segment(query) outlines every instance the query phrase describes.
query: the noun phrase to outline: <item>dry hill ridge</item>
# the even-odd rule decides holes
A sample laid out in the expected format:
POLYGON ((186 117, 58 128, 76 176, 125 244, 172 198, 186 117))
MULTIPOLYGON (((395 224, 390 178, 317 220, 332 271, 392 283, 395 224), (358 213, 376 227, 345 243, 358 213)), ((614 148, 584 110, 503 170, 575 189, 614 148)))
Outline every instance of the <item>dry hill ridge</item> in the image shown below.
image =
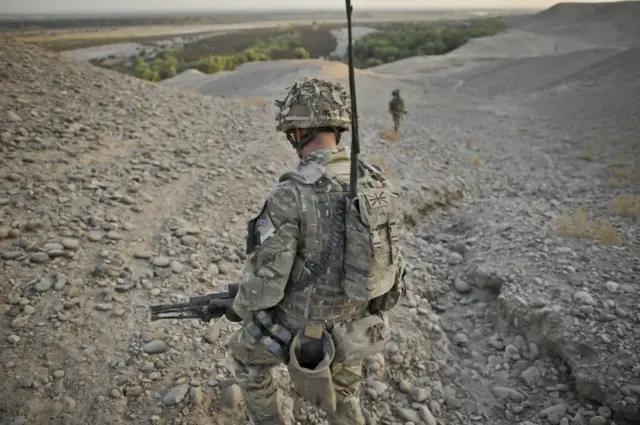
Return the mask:
MULTIPOLYGON (((227 71, 209 75, 203 74, 196 70, 188 70, 173 78, 161 81, 161 84, 193 90, 205 95, 228 97, 263 98, 274 99, 282 95, 283 89, 290 85, 292 81, 308 77, 335 79, 348 79, 348 67, 340 62, 334 62, 315 59, 305 59, 303 60, 295 60, 245 63, 232 73, 227 71)), ((385 76, 378 76, 366 70, 355 70, 358 78, 369 78, 375 81, 385 76)))
MULTIPOLYGON (((404 200, 404 247, 410 268, 408 299, 391 316, 393 339, 383 354, 368 359, 362 395, 368 425, 640 425, 640 145, 637 101, 640 97, 637 48, 606 43, 586 49, 521 58, 463 54, 434 58, 414 58, 360 72, 357 80, 362 147, 365 157, 386 167, 404 200), (399 87, 410 110, 397 143, 380 138, 380 129, 389 126, 385 95, 399 87)), ((297 162, 281 135, 275 134, 273 106, 259 100, 277 97, 296 77, 322 75, 347 83, 344 65, 299 61, 247 64, 234 73, 198 77, 197 88, 188 84, 152 84, 66 59, 3 36, 0 40, 0 283, 0 372, 0 421, 11 425, 40 424, 244 424, 244 409, 224 345, 236 326, 223 320, 209 325, 194 321, 149 323, 148 305, 219 290, 241 276, 245 221, 256 212, 280 173, 297 162)), ((298 424, 326 425, 324 415, 297 399, 289 408, 298 424)), ((527 20, 557 26, 553 8, 527 20)), ((500 35, 483 41, 490 52, 499 51, 504 39, 500 35)), ((276 380, 289 392, 287 373, 280 368, 276 380)))
POLYGON ((637 24, 637 17, 640 12, 640 4, 636 1, 622 1, 606 3, 559 3, 533 16, 522 19, 517 25, 522 29, 533 31, 556 31, 561 33, 569 29, 576 29, 580 35, 586 29, 583 25, 592 25, 597 24, 606 25, 616 29, 628 39, 639 38, 640 34, 637 24))

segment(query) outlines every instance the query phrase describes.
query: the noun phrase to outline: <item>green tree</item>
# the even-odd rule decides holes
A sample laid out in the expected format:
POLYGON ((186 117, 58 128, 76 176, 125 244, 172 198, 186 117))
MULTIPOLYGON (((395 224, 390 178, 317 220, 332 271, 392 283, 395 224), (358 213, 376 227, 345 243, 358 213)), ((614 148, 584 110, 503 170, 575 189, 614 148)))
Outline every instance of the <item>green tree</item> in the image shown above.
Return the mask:
POLYGON ((366 68, 378 66, 383 64, 385 63, 381 60, 376 58, 369 58, 365 63, 366 68))
POLYGON ((293 49, 292 53, 294 58, 297 59, 306 59, 311 57, 311 55, 305 48, 301 47, 297 47, 293 49))
POLYGON ((504 24, 498 20, 474 21, 467 26, 462 25, 452 26, 438 25, 431 23, 412 23, 390 24, 384 25, 380 31, 366 35, 358 40, 354 45, 354 58, 357 66, 369 67, 417 55, 437 55, 447 53, 461 46, 473 38, 493 35, 500 31, 504 28, 504 24))
POLYGON ((144 80, 153 81, 154 77, 154 73, 145 61, 141 58, 139 58, 134 69, 134 75, 144 80))

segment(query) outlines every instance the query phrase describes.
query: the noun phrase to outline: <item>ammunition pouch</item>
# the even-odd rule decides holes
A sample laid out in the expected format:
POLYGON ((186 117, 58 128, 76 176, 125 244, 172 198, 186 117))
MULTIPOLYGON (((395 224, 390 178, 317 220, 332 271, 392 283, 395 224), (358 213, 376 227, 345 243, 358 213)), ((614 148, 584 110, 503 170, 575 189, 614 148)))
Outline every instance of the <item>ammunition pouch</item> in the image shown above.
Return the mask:
POLYGON ((336 364, 345 363, 352 363, 361 361, 382 351, 390 339, 390 332, 387 325, 381 316, 377 315, 370 315, 352 322, 338 324, 331 330, 331 335, 335 345, 335 356, 334 360, 336 364))
POLYGON ((294 336, 289 353, 290 358, 287 366, 291 381, 294 387, 300 395, 315 406, 329 413, 335 412, 337 405, 337 397, 332 378, 331 365, 335 356, 335 346, 330 334, 320 326, 308 326, 294 336))
POLYGON ((283 363, 287 363, 289 359, 289 350, 292 340, 292 335, 287 329, 275 323, 267 313, 263 311, 259 311, 254 314, 252 319, 248 319, 243 322, 243 326, 255 342, 260 344, 265 348, 267 352, 281 360, 283 363))

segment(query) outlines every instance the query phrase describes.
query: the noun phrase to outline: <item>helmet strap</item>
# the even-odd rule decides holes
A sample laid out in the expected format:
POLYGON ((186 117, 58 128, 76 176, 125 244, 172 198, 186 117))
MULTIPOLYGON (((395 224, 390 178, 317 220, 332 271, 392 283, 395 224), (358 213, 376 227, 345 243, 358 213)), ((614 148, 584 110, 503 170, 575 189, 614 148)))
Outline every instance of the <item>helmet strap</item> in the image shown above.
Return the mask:
POLYGON ((314 129, 309 129, 304 135, 299 138, 297 145, 297 150, 299 151, 303 149, 305 145, 312 141, 312 140, 316 138, 319 133, 320 132, 318 128, 312 128, 314 129))
POLYGON ((340 143, 342 130, 337 128, 329 127, 321 127, 317 128, 308 129, 305 135, 301 137, 297 144, 296 148, 298 151, 302 150, 304 146, 313 140, 317 137, 319 133, 324 132, 334 132, 336 139, 336 145, 340 143))

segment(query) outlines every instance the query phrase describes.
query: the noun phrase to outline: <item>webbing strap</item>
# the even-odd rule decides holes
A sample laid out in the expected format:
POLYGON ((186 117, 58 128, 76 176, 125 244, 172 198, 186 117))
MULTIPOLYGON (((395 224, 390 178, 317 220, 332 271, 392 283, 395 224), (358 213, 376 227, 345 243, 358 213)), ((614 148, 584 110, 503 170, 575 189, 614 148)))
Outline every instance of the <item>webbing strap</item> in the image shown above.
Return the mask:
POLYGON ((307 263, 310 273, 305 276, 300 280, 291 282, 292 289, 298 291, 303 290, 317 281, 320 277, 324 275, 333 255, 343 240, 344 236, 344 220, 346 196, 338 205, 334 211, 334 219, 332 223, 330 235, 325 251, 322 254, 320 261, 317 263, 307 263))

